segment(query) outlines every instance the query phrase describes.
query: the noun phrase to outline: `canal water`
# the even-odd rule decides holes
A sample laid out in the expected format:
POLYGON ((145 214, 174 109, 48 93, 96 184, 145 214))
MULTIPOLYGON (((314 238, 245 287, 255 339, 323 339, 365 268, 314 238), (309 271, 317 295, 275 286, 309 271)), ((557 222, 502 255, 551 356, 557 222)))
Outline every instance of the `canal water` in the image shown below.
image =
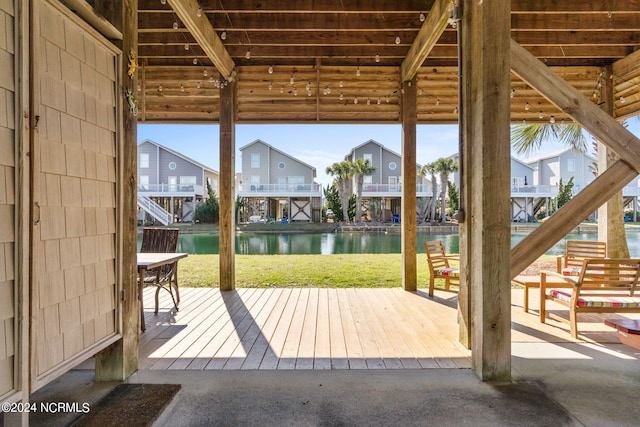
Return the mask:
MULTIPOLYGON (((324 255, 339 254, 368 253, 401 253, 401 236, 397 234, 350 232, 339 232, 335 233, 299 233, 263 234, 241 233, 236 235, 236 253, 248 255, 279 254, 320 254, 324 255)), ((178 251, 193 254, 218 254, 219 236, 210 234, 181 234, 179 238, 178 251)), ((423 242, 429 240, 443 240, 447 253, 459 253, 459 236, 455 234, 419 234, 417 244, 418 253, 424 253, 423 242)), ((566 240, 597 240, 597 233, 572 233, 549 250, 546 254, 557 255, 564 253, 566 240)), ((627 232, 627 238, 631 256, 640 256, 640 232, 627 232)), ((512 234, 511 240, 512 247, 525 238, 527 234, 512 234)))

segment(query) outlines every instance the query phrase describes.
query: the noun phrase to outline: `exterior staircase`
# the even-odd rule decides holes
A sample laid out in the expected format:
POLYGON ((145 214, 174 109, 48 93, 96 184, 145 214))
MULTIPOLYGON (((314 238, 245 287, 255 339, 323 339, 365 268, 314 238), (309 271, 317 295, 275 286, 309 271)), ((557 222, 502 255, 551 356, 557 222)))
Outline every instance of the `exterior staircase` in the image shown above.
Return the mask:
POLYGON ((155 219, 164 225, 168 225, 173 223, 172 215, 158 204, 148 197, 138 193, 137 198, 137 202, 138 206, 155 219))

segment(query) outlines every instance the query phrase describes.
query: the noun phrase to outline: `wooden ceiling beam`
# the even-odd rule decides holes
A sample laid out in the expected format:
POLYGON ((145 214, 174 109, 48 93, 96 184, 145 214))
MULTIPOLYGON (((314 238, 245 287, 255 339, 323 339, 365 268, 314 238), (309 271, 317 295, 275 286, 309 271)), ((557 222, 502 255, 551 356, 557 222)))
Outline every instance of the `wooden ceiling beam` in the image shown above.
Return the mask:
POLYGON ((229 80, 233 80, 233 75, 235 64, 205 14, 198 17, 197 13, 199 6, 196 0, 168 0, 168 2, 182 22, 194 37, 207 56, 225 79, 229 80))
POLYGON ((424 22, 408 53, 401 66, 401 77, 404 82, 412 80, 415 76, 419 68, 434 48, 436 43, 448 25, 449 10, 452 6, 452 0, 436 0, 424 22))

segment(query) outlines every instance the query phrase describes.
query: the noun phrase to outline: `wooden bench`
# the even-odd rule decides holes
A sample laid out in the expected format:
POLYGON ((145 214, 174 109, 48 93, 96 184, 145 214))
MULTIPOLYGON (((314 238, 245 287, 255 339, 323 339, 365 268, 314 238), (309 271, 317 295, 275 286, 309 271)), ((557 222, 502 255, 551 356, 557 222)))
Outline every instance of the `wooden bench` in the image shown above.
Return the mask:
POLYGON ((582 264, 585 259, 596 258, 605 258, 607 254, 606 242, 590 241, 567 240, 566 245, 565 254, 557 257, 557 272, 566 275, 579 275, 582 264))
MULTIPOLYGON (((540 275, 519 275, 511 280, 512 283, 524 287, 524 301, 523 308, 525 312, 529 312, 529 288, 539 288, 540 286, 541 279, 540 275)), ((547 276, 547 285, 555 287, 562 287, 573 286, 567 283, 563 279, 552 276, 547 276)))
POLYGON ((568 308, 571 334, 576 339, 578 335, 577 320, 577 313, 635 313, 640 312, 640 287, 638 283, 640 274, 640 259, 585 259, 580 268, 580 276, 566 276, 560 273, 548 271, 541 272, 540 291, 541 295, 540 320, 543 324, 548 316, 560 321, 567 322, 566 318, 546 312, 546 301, 553 301, 568 308), (546 279, 551 276, 563 279, 571 288, 555 288, 546 279))
POLYGON ((640 320, 626 319, 606 319, 604 323, 607 325, 617 329, 619 339, 622 343, 640 350, 640 320))

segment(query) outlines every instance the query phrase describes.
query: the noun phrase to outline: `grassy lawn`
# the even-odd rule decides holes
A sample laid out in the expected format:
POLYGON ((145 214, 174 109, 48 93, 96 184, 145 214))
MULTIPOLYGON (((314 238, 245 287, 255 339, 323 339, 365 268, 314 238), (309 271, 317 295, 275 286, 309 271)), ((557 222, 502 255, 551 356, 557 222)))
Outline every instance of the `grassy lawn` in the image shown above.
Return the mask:
MULTIPOLYGON (((236 255, 236 287, 268 288, 273 287, 333 287, 337 288, 354 287, 370 288, 385 287, 401 287, 401 265, 402 259, 400 254, 355 254, 351 255, 236 255)), ((179 274, 180 286, 189 287, 219 287, 219 264, 218 255, 190 255, 179 262, 179 274)), ((555 270, 555 256, 544 255, 522 273, 527 274, 537 274, 542 269, 555 270)), ((419 288, 428 287, 429 273, 425 255, 418 254, 417 276, 419 288)), ((436 286, 440 285, 437 279, 436 286)))
MULTIPOLYGON (((353 255, 236 255, 236 286, 261 288, 280 287, 395 287, 401 286, 401 254, 357 254, 353 255)), ((179 262, 179 274, 180 286, 191 287, 219 287, 219 268, 218 255, 190 255, 179 262)), ((418 254, 418 283, 420 287, 428 286, 428 269, 426 260, 418 254)))

